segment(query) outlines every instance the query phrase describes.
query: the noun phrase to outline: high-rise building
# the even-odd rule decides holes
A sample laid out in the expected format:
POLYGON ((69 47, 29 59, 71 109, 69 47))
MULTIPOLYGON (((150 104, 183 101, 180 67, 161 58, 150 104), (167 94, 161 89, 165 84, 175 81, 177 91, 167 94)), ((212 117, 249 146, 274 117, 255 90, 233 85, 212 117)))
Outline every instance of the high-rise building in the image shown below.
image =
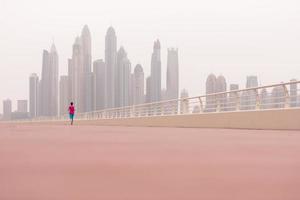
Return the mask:
POLYGON ((106 74, 106 108, 111 108, 115 107, 115 86, 116 74, 117 54, 117 39, 115 31, 113 27, 109 27, 109 28, 106 35, 105 42, 105 54, 106 74))
POLYGON ((103 60, 95 60, 93 64, 93 70, 95 77, 95 109, 98 110, 103 110, 105 107, 105 99, 106 101, 105 94, 106 85, 105 72, 105 64, 103 60))
POLYGON ((60 102, 60 116, 68 114, 68 106, 70 102, 69 97, 69 83, 68 76, 61 76, 60 79, 60 102))
POLYGON ((152 81, 151 80, 151 76, 148 76, 146 79, 146 96, 145 100, 146 98, 146 103, 150 103, 151 101, 151 87, 152 81))
POLYGON ((285 91, 283 87, 282 86, 278 86, 274 88, 273 87, 272 94, 272 108, 284 108, 285 104, 285 91))
MULTIPOLYGON (((255 109, 256 105, 256 92, 253 90, 249 90, 247 91, 242 93, 241 102, 241 109, 244 110, 248 110, 255 109)), ((247 77, 246 88, 253 88, 258 87, 258 80, 257 76, 249 76, 247 77)))
POLYGON ((230 91, 240 90, 239 89, 239 85, 237 84, 230 84, 230 91))
POLYGON ((209 95, 206 98, 206 112, 211 112, 215 111, 216 105, 216 96, 214 95, 210 95, 216 93, 217 89, 217 79, 215 75, 214 74, 210 74, 207 79, 206 82, 206 95, 209 95))
POLYGON ((117 53, 117 61, 115 74, 115 107, 122 107, 123 103, 123 99, 122 99, 124 94, 121 92, 123 92, 122 90, 124 87, 124 62, 127 58, 127 54, 124 48, 122 47, 121 46, 117 53))
POLYGON ((135 78, 134 73, 130 73, 129 89, 129 104, 130 106, 134 105, 134 94, 135 82, 135 78))
POLYGON ((270 108, 270 100, 269 95, 266 88, 264 88, 261 90, 260 97, 260 109, 266 109, 270 108))
POLYGON ((17 100, 17 112, 22 113, 27 113, 28 111, 28 101, 26 100, 17 100))
POLYGON ((144 90, 144 72, 142 66, 139 64, 135 66, 134 73, 134 83, 133 88, 134 86, 133 93, 133 104, 135 105, 139 104, 143 104, 145 100, 144 98, 145 94, 144 90))
MULTIPOLYGON (((290 85, 290 106, 292 107, 296 107, 298 104, 298 87, 297 83, 294 83, 290 85)), ((294 82, 298 81, 295 79, 293 79, 289 82, 294 82)))
POLYGON ((83 82, 82 80, 83 88, 82 94, 83 96, 83 112, 89 112, 95 109, 94 100, 94 89, 93 91, 94 83, 94 76, 91 71, 91 64, 92 60, 91 49, 91 35, 89 29, 87 25, 85 25, 82 31, 81 38, 82 45, 83 71, 83 82))
POLYGON ((171 48, 169 49, 168 50, 167 69, 167 99, 178 99, 179 95, 179 68, 178 53, 178 49, 171 48))
POLYGON ((153 51, 151 61, 151 94, 150 96, 151 102, 156 102, 161 100, 161 45, 159 40, 158 40, 154 42, 154 44, 153 51))
POLYGON ((10 99, 6 99, 8 100, 4 100, 3 103, 3 120, 11 120, 12 114, 12 103, 10 99))
POLYGON ((130 104, 130 96, 131 76, 131 64, 128 58, 124 58, 121 62, 120 75, 119 79, 120 83, 119 88, 119 100, 120 104, 119 107, 129 106, 130 104))
MULTIPOLYGON (((220 75, 219 77, 218 75, 217 82, 216 93, 222 93, 227 91, 227 85, 226 80, 224 76, 220 75)), ((225 93, 223 94, 218 94, 217 97, 217 104, 219 107, 221 112, 222 111, 226 111, 227 103, 227 94, 225 93)))
POLYGON ((85 25, 82 30, 81 37, 82 48, 83 60, 83 65, 84 73, 90 73, 91 71, 92 54, 91 51, 92 51, 91 48, 92 48, 91 37, 90 31, 87 25, 85 25))
POLYGON ((258 87, 258 80, 257 76, 249 76, 247 77, 246 88, 258 87))
POLYGON ((40 101, 41 107, 41 115, 44 116, 57 116, 58 114, 58 56, 55 45, 53 44, 51 48, 50 52, 44 50, 43 55, 43 64, 42 68, 41 85, 41 97, 40 101))
POLYGON ((80 37, 77 37, 74 42, 73 47, 72 59, 69 60, 68 65, 69 88, 70 86, 69 91, 70 91, 69 96, 69 100, 73 102, 75 105, 78 113, 86 112, 85 111, 85 94, 84 90, 86 86, 85 81, 85 75, 83 61, 83 52, 82 41, 80 37))
POLYGON ((38 115, 38 99, 39 99, 38 95, 38 91, 39 79, 37 75, 38 74, 31 74, 29 78, 29 105, 30 117, 33 118, 37 117, 38 115))
POLYGON ((95 110, 95 81, 95 77, 94 73, 90 72, 91 73, 86 73, 86 82, 85 95, 86 95, 85 97, 86 107, 85 112, 90 112, 95 110))

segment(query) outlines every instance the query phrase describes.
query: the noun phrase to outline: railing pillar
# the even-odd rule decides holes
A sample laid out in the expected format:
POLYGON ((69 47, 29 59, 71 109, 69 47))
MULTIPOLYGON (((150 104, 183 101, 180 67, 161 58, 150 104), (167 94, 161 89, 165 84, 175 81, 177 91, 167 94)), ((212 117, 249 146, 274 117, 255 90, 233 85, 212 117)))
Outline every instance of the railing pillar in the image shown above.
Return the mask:
POLYGON ((241 100, 240 102, 240 96, 239 92, 236 92, 235 98, 236 100, 236 111, 239 111, 240 109, 240 104, 241 100))
POLYGON ((285 106, 283 107, 288 108, 290 107, 290 95, 288 90, 286 86, 287 85, 283 85, 284 90, 285 94, 285 106))
POLYGON ((199 98, 199 102, 200 106, 199 104, 200 112, 201 113, 203 113, 203 102, 200 96, 199 98))
POLYGON ((257 88, 255 91, 254 89, 256 96, 256 110, 259 110, 261 107, 261 101, 257 88))
POLYGON ((216 98, 216 102, 217 104, 216 108, 216 112, 220 112, 221 110, 220 102, 219 98, 216 98))

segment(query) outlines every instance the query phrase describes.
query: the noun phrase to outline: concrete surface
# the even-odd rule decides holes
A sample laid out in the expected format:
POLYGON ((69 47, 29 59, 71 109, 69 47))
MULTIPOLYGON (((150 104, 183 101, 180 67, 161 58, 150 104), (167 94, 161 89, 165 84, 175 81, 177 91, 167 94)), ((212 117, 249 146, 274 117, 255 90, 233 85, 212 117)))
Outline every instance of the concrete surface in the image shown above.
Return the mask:
POLYGON ((0 124, 0 200, 201 200, 300 200, 300 131, 273 131, 205 129, 168 128, 126 127, 79 126, 34 124, 0 124))
MULTIPOLYGON (((300 108, 293 108, 289 109, 281 109, 269 110, 249 111, 228 112, 214 113, 190 114, 181 115, 165 116, 140 117, 119 119, 109 119, 85 120, 77 121, 77 124, 84 125, 116 126, 129 126, 164 127, 174 127, 197 128, 213 128, 250 129, 273 130, 300 130, 300 108)), ((47 124, 52 123, 57 124, 62 123, 58 121, 46 122, 47 124)))

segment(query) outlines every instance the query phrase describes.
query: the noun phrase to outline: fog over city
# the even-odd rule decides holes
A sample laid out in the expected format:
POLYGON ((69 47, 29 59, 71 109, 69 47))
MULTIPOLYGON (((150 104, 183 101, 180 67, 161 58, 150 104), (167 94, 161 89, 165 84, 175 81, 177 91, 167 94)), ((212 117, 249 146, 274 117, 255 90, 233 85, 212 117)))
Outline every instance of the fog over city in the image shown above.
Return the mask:
POLYGON ((124 47, 133 69, 138 63, 143 66, 145 77, 149 76, 151 67, 151 55, 153 51, 153 42, 159 39, 161 46, 162 88, 166 88, 167 48, 178 48, 179 58, 179 91, 186 88, 191 96, 205 94, 205 81, 209 74, 223 75, 226 79, 227 84, 235 83, 244 89, 247 76, 254 75, 258 77, 260 85, 287 82, 291 79, 300 79, 300 0, 226 0, 196 1, 154 0, 150 1, 140 0, 81 1, 61 0, 44 1, 40 0, 0 0, 0 102, 8 98, 12 100, 14 110, 18 99, 28 99, 29 89, 29 77, 32 72, 41 75, 43 49, 49 50, 54 41, 59 59, 59 75, 66 75, 68 70, 68 58, 72 58, 72 46, 76 37, 80 35, 83 27, 87 24, 91 33, 92 45, 92 61, 99 59, 105 59, 105 37, 108 27, 113 26, 116 32, 117 42, 117 48, 124 47))

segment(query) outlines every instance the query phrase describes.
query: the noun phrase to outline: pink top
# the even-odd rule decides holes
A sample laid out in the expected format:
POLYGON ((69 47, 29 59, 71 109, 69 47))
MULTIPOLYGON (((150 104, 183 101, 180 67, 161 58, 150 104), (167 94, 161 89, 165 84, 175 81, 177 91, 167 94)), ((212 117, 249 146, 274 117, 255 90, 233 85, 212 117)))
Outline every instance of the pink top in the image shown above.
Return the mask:
POLYGON ((69 114, 75 114, 75 110, 74 106, 69 106, 69 114))

